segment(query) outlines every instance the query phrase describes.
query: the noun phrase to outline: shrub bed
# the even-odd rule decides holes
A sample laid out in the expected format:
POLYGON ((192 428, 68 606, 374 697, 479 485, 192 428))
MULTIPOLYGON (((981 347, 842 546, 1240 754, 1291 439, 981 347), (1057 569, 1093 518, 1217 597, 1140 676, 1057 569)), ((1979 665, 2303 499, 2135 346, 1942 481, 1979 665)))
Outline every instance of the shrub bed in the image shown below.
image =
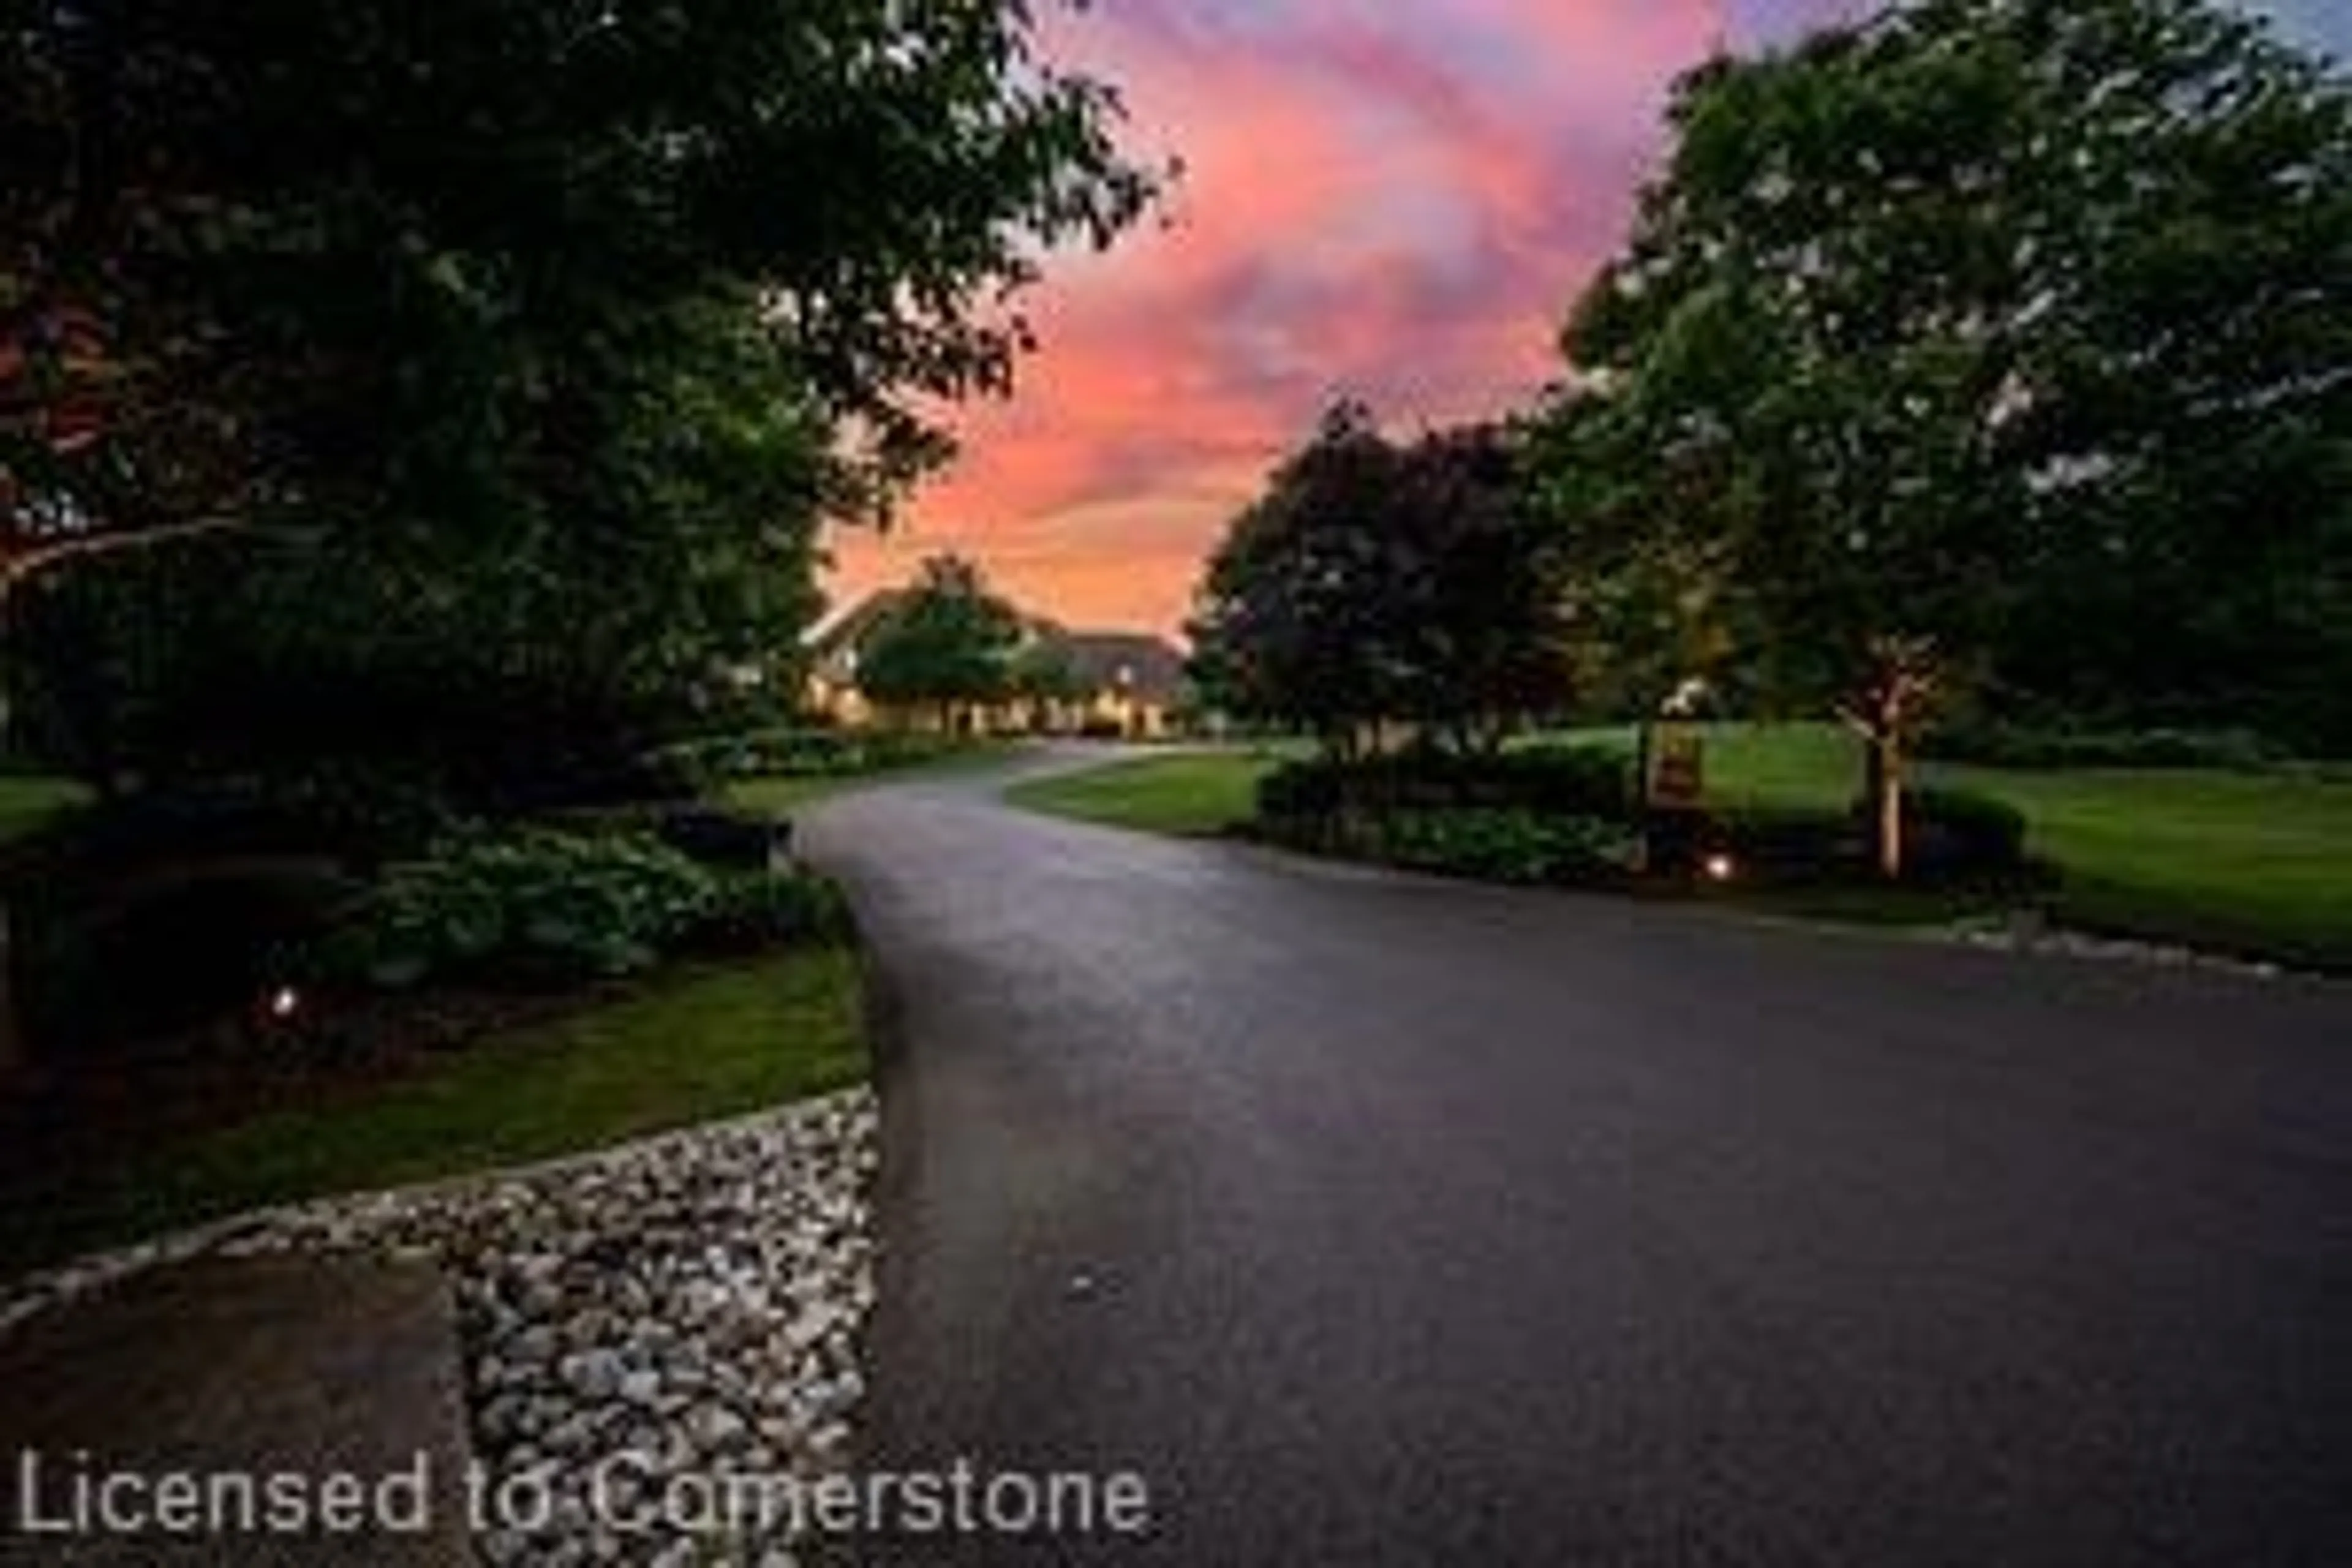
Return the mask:
POLYGON ((633 973, 674 952, 737 949, 827 932, 839 923, 839 908, 829 889, 811 878, 706 867, 648 832, 576 833, 530 826, 476 831, 448 839, 427 858, 393 867, 331 936, 294 956, 292 968, 310 979, 335 986, 399 989, 450 979, 544 983, 633 973))
POLYGON ((1255 796, 1256 829, 1276 843, 1414 868, 1509 883, 1585 883, 1622 877, 1633 860, 1632 782, 1626 759, 1601 748, 1548 746, 1490 755, 1466 755, 1428 749, 1347 760, 1323 758, 1286 763, 1259 780, 1255 796))
POLYGON ((543 826, 575 835, 648 835, 701 865, 719 869, 777 869, 789 854, 793 833, 790 821, 760 812, 698 802, 594 808, 548 814, 534 819, 543 826))
MULTIPOLYGON (((1291 847, 1507 882, 1596 882, 1629 875, 1639 840, 1647 836, 1653 873, 1671 879, 1695 875, 1706 854, 1727 852, 1746 882, 1792 884, 1875 881, 1874 823, 1864 803, 1843 811, 1774 807, 1643 816, 1636 802, 1630 762, 1613 750, 1555 745, 1486 757, 1413 752, 1345 761, 1321 759, 1286 763, 1259 779, 1255 798, 1257 833, 1291 847)), ((2005 877, 2027 869, 2025 819, 2005 801, 1969 792, 1929 788, 1906 794, 1906 879, 1925 884, 2005 877)))
MULTIPOLYGON (((1793 808, 1748 808, 1713 813, 1697 828, 1702 843, 1732 855, 1745 879, 1775 882, 1839 881, 1874 879, 1874 826, 1867 802, 1857 802, 1845 812, 1793 808)), ((1922 883, 2010 875, 2028 868, 2024 816, 2002 800, 1972 792, 1918 788, 1904 795, 1906 879, 1922 883)))
POLYGON ((188 859, 60 880, 17 879, 9 891, 16 1006, 27 1041, 44 1060, 69 1060, 174 1036, 244 1008, 273 977, 273 954, 328 933, 364 887, 320 857, 252 855, 188 859))
POLYGON ((926 733, 877 731, 854 732, 802 726, 756 730, 674 743, 653 753, 657 764, 680 771, 704 791, 732 780, 769 777, 826 777, 847 776, 917 765, 942 758, 956 746, 952 739, 926 733))
POLYGON ((1623 876, 1633 860, 1633 836, 1622 825, 1585 816, 1543 815, 1522 808, 1471 807, 1402 811, 1375 821, 1363 847, 1373 857, 1404 868, 1513 884, 1594 884, 1623 876))
POLYGON ((1582 817, 1612 822, 1627 821, 1633 807, 1631 763, 1615 751, 1591 747, 1545 746, 1486 756, 1467 756, 1435 751, 1413 751, 1344 761, 1323 758, 1287 763, 1267 773, 1257 785, 1256 808, 1261 820, 1271 823, 1465 809, 1582 817))
POLYGON ((451 830, 459 819, 446 797, 422 779, 325 764, 281 774, 228 776, 123 794, 73 809, 8 851, 8 864, 22 874, 70 878, 110 875, 124 869, 218 857, 317 855, 360 866, 419 852, 451 830))
MULTIPOLYGON (((1907 858, 1922 875, 1963 875, 2016 870, 2026 863, 2027 822, 2022 813, 2003 800, 1972 791, 1925 788, 1907 792, 1904 803, 1907 858)), ((1857 813, 1867 816, 1867 805, 1857 805, 1857 813)))

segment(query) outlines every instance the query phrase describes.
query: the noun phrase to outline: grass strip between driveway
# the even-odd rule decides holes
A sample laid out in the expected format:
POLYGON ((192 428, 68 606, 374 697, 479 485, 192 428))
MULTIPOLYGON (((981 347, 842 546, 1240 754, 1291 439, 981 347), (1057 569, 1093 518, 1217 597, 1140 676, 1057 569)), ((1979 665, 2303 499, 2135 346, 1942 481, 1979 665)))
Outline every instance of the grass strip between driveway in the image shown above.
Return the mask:
POLYGON ((545 1160, 761 1110, 863 1082, 869 1077, 857 954, 849 946, 822 946, 740 962, 681 965, 609 1004, 493 1035, 389 1081, 355 1087, 352 1098, 284 1110, 137 1155, 55 1203, 0 1215, 0 1278, 69 1256, 256 1208, 338 1194, 415 1184, 545 1160))
POLYGON ((1111 826, 1180 836, 1214 836, 1252 816, 1255 783, 1275 761, 1241 752, 1181 753, 1122 760, 1075 773, 1058 774, 1018 784, 1005 793, 1007 800, 1051 815, 1111 826))
MULTIPOLYGON (((2315 773, 2234 773, 2207 770, 2021 771, 1928 763, 1916 771, 1916 783, 1981 792, 2009 801, 2028 817, 2030 850, 2059 864, 2065 877, 2050 911, 2063 925, 2342 971, 2352 968, 2352 783, 2315 773)), ((1234 752, 1142 759, 1016 786, 1007 798, 1026 807, 1089 822, 1190 837, 1218 834, 1250 816, 1255 783, 1281 760, 1274 751, 1234 752)), ((1714 726, 1706 758, 1708 795, 1721 803, 1836 808, 1854 795, 1861 774, 1856 742, 1831 726, 1791 724, 1714 726)), ((1975 899, 1864 888, 1734 896, 1773 913, 1873 923, 1934 923, 1983 911, 1975 899)), ((1573 731, 1546 739, 1631 745, 1629 731, 1573 731)))

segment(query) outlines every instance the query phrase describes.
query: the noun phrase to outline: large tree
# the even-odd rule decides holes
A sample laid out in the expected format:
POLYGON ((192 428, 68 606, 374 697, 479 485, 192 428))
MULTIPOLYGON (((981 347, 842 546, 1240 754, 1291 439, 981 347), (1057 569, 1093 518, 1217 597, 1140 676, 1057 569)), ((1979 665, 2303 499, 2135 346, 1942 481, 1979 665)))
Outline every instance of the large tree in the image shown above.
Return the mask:
POLYGON ((1476 425, 1429 433, 1395 450, 1395 479, 1382 511, 1395 564, 1387 616, 1404 715, 1423 730, 1465 750, 1494 750, 1515 726, 1560 709, 1574 693, 1562 540, 1530 496, 1522 457, 1522 432, 1499 425, 1476 425))
POLYGON ((658 7, 488 0, 125 4, 118 0, 30 0, 0 36, 0 567, 200 528, 269 525, 317 544, 320 578, 373 576, 482 642, 634 688, 741 657, 751 632, 788 646, 808 606, 819 516, 871 514, 946 447, 917 410, 1003 385, 1028 330, 1009 300, 1058 244, 1108 240, 1148 202, 1153 182, 1112 145, 1116 106, 1106 86, 1057 74, 1036 56, 1031 9, 1011 2, 886 7, 861 0, 700 0, 658 7))
POLYGON ((1234 519, 1207 565, 1189 631, 1193 679, 1215 705, 1244 719, 1266 721, 1315 734, 1335 752, 1352 751, 1369 727, 1398 714, 1400 704, 1383 637, 1383 603, 1392 584, 1377 521, 1394 474, 1393 454, 1361 405, 1342 403, 1328 410, 1314 437, 1276 468, 1264 492, 1234 519))
POLYGON ((1570 665, 1554 531, 1526 494, 1518 431, 1483 426, 1431 433, 1402 445, 1381 436, 1365 407, 1344 402, 1329 411, 1313 439, 1276 470, 1264 495, 1236 519, 1208 566, 1192 633, 1196 674, 1213 702, 1237 714, 1306 729, 1344 752, 1390 721, 1465 748, 1492 748, 1516 721, 1559 708, 1568 698, 1570 665))
POLYGON ((1524 464, 1559 566, 1560 605, 1579 713, 1598 722, 1658 715, 1678 696, 1703 689, 1719 701, 1738 703, 1750 697, 1737 658, 1742 639, 1734 619, 1743 606, 1727 589, 1720 542, 1698 531, 1662 527, 1659 520, 1707 496, 1717 478, 1701 462, 1673 469, 1627 405, 1589 388, 1558 388, 1526 423, 1524 464))
POLYGON ((357 620, 389 601, 425 641, 452 630, 498 658, 630 690, 720 661, 806 612, 819 514, 871 515, 948 448, 925 410, 1003 386, 1029 333, 1012 299, 1058 246, 1108 242, 1150 202, 1156 180, 1116 148, 1113 94, 1039 58, 1033 8, 1020 0, 896 5, 867 0, 683 0, 656 6, 591 0, 24 0, 0 26, 0 568, 190 530, 267 531, 273 573, 293 550, 324 596, 262 595, 316 631, 329 602, 357 620))
POLYGON ((1884 869, 1900 873, 1902 757, 1929 707, 2017 654, 2018 635, 2102 563, 2128 576, 2234 537, 2230 570, 2291 595, 2305 647, 2320 637, 2318 607, 2342 601, 2343 500, 2323 483, 2343 465, 2352 312, 2339 281, 2352 266, 2351 144, 2342 89, 2244 20, 2194 0, 1926 0, 1761 59, 1713 62, 1681 83, 1672 111, 1672 161, 1643 199, 1632 243, 1580 304, 1564 344, 1602 404, 1577 453, 1613 476, 1612 506, 1634 523, 1642 565, 1696 582, 1720 624, 1745 633, 1744 668, 1783 702, 1827 702, 1865 738, 1884 869))
MULTIPOLYGON (((694 0, 661 6, 508 0, 368 0, 326 7, 289 0, 195 0, 158 7, 107 0, 31 0, 0 34, 0 340, 39 364, 69 322, 87 322, 108 345, 113 397, 142 416, 113 422, 117 454, 168 434, 173 454, 323 505, 508 513, 530 502, 563 527, 603 502, 593 461, 640 355, 659 344, 677 310, 716 303, 755 316, 790 360, 795 386, 891 479, 940 452, 910 401, 1003 386, 1026 327, 1000 302, 1034 276, 1041 253, 1067 238, 1109 239, 1148 200, 1151 181, 1114 150, 1108 89, 1058 74, 1035 56, 1030 8, 1005 1, 906 6, 852 0, 694 0), (147 423, 186 409, 168 432, 147 423)), ((26 461, 17 478, 98 487, 100 476, 26 461)), ((121 500, 154 489, 158 458, 121 500)))

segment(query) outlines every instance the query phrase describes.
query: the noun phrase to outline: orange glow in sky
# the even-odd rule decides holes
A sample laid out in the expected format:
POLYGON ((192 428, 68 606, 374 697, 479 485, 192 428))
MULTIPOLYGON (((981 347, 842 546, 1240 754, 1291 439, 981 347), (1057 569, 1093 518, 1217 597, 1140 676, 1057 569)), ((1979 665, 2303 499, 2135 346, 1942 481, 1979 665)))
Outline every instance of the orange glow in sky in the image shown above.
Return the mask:
POLYGON ((1667 86, 1719 46, 1747 47, 1854 10, 1857 0, 1105 0, 1086 12, 1049 15, 1048 53, 1125 90, 1131 153, 1187 165, 1162 226, 1134 231, 1108 254, 1060 257, 1025 302, 1044 345, 1022 365, 1013 400, 961 411, 961 460, 917 497, 891 536, 836 531, 829 590, 836 606, 908 576, 922 556, 951 549, 971 555, 1025 608, 1076 626, 1175 631, 1221 529, 1334 396, 1362 396, 1394 425, 1503 413, 1562 373, 1555 340, 1570 301, 1622 237, 1635 188, 1655 160, 1667 86))

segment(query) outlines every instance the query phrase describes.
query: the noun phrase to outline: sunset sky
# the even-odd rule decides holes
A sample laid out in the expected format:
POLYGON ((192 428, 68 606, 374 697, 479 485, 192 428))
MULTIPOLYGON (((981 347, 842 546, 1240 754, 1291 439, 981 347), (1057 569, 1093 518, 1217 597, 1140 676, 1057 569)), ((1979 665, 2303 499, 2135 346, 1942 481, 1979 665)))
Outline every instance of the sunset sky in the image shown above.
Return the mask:
MULTIPOLYGON (((969 552, 1024 607, 1075 625, 1173 631, 1183 617, 1202 561, 1227 521, 1333 395, 1361 395, 1391 422, 1442 421, 1504 411, 1559 373, 1554 339, 1568 303, 1622 237, 1634 189, 1660 150, 1658 115, 1670 80, 1721 44, 1748 48, 1853 10, 1859 0, 1101 0, 1088 12, 1050 23, 1055 58, 1118 83, 1127 94, 1130 150, 1187 165, 1164 226, 1133 234, 1109 255, 1061 258, 1026 304, 1044 339, 1009 402, 968 409, 954 422, 966 449, 956 468, 920 494, 888 539, 837 532, 830 594, 843 606, 942 549, 969 552)), ((2344 0, 2275 0, 2263 5, 2296 40, 2352 57, 2352 6, 2344 0)))

